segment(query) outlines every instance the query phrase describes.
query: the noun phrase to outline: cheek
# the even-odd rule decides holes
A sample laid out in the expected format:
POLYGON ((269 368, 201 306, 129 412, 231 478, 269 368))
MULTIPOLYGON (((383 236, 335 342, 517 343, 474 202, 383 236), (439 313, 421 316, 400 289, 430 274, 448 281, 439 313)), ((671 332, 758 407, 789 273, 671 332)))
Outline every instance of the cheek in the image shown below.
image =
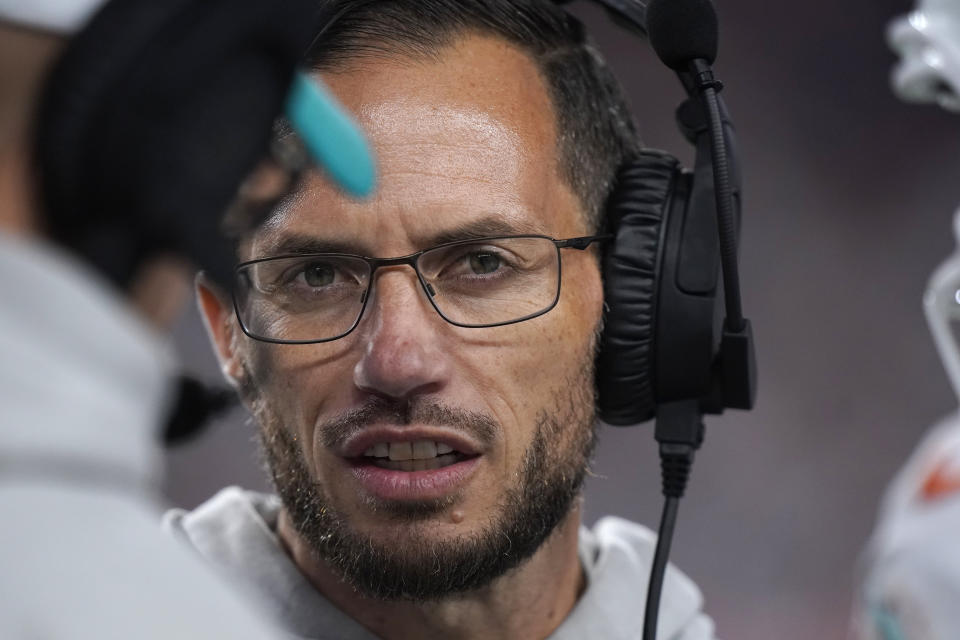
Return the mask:
POLYGON ((255 390, 260 402, 268 404, 261 408, 281 423, 282 427, 302 438, 306 443, 311 440, 317 416, 342 393, 343 381, 351 379, 351 368, 348 357, 351 345, 347 341, 310 345, 274 345, 250 340, 244 356, 245 376, 255 390))
POLYGON ((564 284, 557 306, 541 317, 504 328, 513 332, 510 337, 491 349, 472 351, 476 358, 462 364, 464 370, 473 371, 478 390, 505 428, 509 448, 516 450, 518 446, 509 445, 509 441, 529 440, 541 412, 555 413, 557 400, 579 394, 580 389, 569 389, 571 384, 593 384, 583 377, 584 369, 592 361, 597 333, 602 315, 602 286, 596 264, 586 259, 587 267, 580 272, 574 267, 564 274, 564 284), (579 286, 568 286, 574 282, 579 286))
POLYGON ((568 261, 564 263, 564 275, 559 306, 563 305, 571 320, 567 324, 570 329, 580 333, 586 331, 592 334, 599 327, 603 311, 603 285, 599 265, 595 256, 583 253, 576 262, 568 261))
POLYGON ((538 358, 545 362, 545 370, 553 380, 568 378, 575 372, 572 367, 582 367, 585 357, 592 352, 602 317, 603 307, 602 283, 597 265, 589 255, 578 255, 576 260, 565 261, 560 297, 555 308, 543 317, 538 338, 538 358))

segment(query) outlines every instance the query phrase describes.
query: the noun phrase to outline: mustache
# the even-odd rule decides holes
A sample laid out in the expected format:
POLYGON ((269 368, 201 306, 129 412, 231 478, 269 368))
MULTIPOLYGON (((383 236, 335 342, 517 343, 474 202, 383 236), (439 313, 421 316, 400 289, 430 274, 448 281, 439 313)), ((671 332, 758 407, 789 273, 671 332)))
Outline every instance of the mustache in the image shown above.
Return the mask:
POLYGON ((329 448, 338 447, 359 432, 378 423, 389 422, 403 425, 418 424, 452 427, 467 434, 481 445, 490 445, 495 439, 500 429, 499 423, 485 414, 452 407, 428 400, 398 401, 375 397, 362 406, 345 412, 317 424, 318 439, 323 446, 329 448))

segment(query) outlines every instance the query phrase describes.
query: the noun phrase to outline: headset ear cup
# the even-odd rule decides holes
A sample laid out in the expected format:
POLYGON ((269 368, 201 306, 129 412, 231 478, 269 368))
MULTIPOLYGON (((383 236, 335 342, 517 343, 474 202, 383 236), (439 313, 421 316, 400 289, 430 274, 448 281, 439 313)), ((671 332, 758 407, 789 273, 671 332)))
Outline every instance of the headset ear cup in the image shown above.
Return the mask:
POLYGON ((663 240, 674 186, 680 173, 679 162, 671 156, 659 151, 645 150, 619 169, 614 189, 607 201, 606 213, 609 228, 615 237, 604 254, 603 268, 606 314, 596 370, 600 418, 611 425, 624 426, 646 421, 654 416, 656 403, 654 374, 655 338, 657 326, 657 301, 661 268, 663 240))

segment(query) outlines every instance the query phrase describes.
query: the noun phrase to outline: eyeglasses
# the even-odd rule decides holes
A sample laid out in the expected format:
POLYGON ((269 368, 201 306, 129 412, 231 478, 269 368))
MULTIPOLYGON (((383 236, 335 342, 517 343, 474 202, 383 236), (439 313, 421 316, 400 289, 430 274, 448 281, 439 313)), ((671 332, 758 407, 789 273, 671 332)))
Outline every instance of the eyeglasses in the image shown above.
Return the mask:
POLYGON ((358 325, 372 292, 374 272, 381 267, 408 265, 414 269, 428 300, 443 319, 456 326, 474 328, 501 326, 524 321, 545 314, 555 306, 559 298, 561 277, 560 249, 586 250, 593 242, 609 239, 610 235, 578 237, 559 240, 540 235, 515 235, 474 239, 446 243, 402 257, 376 258, 337 253, 282 255, 243 262, 235 268, 234 305, 241 328, 248 337, 272 343, 297 344, 328 342, 346 336, 358 325))

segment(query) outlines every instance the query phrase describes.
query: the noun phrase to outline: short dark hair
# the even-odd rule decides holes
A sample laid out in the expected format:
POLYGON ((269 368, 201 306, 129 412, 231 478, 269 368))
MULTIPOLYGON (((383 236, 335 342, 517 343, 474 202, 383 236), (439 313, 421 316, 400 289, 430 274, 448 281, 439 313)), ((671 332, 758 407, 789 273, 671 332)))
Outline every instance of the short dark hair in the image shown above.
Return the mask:
POLYGON ((319 71, 337 71, 358 58, 402 55, 414 58, 438 58, 443 48, 468 33, 487 34, 505 39, 530 56, 545 80, 555 112, 561 177, 578 196, 592 231, 602 226, 603 205, 614 182, 617 168, 640 147, 638 135, 620 86, 587 37, 582 23, 549 0, 325 0, 321 8, 320 31, 306 54, 306 64, 319 71))

